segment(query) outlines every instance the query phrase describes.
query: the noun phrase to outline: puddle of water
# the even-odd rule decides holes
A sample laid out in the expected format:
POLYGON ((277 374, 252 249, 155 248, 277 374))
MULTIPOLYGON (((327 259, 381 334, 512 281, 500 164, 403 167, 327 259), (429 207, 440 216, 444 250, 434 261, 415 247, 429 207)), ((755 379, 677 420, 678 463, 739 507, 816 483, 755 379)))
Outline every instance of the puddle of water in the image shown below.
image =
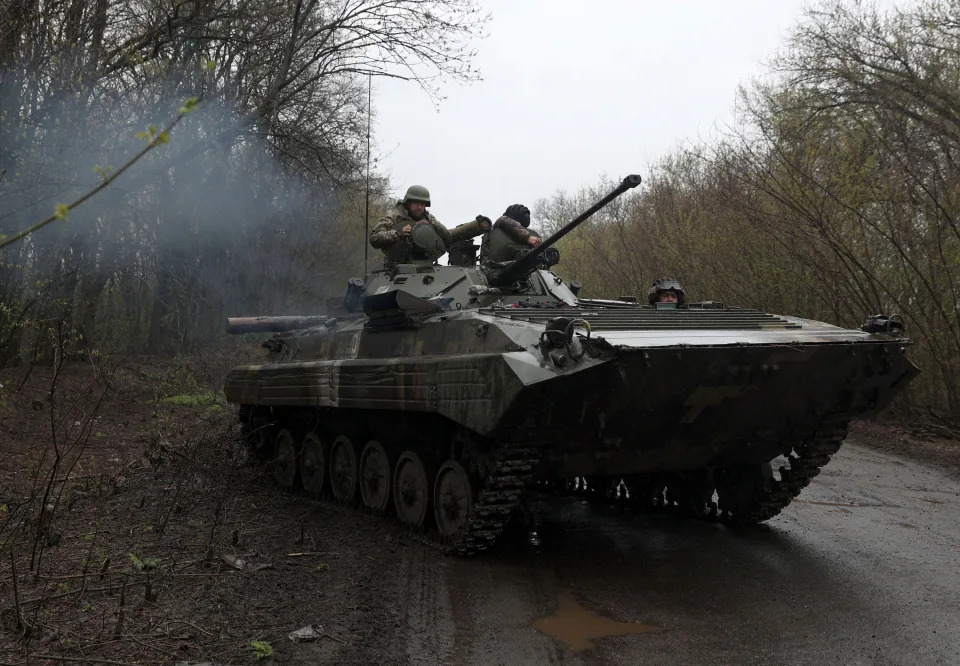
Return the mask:
POLYGON ((634 622, 621 622, 605 617, 580 605, 569 590, 562 590, 558 596, 558 608, 555 614, 535 621, 534 626, 543 633, 562 641, 577 651, 593 649, 594 645, 593 640, 605 637, 660 632, 661 628, 634 622))

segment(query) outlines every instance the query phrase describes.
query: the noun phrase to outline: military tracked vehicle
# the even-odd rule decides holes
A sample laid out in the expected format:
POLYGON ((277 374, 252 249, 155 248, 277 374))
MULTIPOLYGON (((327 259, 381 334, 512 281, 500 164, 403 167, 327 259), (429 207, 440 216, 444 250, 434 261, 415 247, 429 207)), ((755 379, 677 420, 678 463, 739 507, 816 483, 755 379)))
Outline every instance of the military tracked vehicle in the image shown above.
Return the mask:
POLYGON ((490 228, 480 220, 452 230, 458 248, 447 266, 436 264, 436 241, 427 227, 410 234, 410 259, 350 281, 345 298, 326 314, 312 317, 264 317, 227 320, 230 332, 271 332, 264 361, 231 369, 224 384, 227 400, 238 405, 245 440, 255 455, 269 466, 279 487, 351 503, 430 531, 449 553, 470 554, 489 548, 532 485, 619 496, 640 507, 678 507, 693 514, 741 524, 762 521, 780 513, 840 447, 850 420, 884 408, 917 372, 905 355, 908 342, 897 317, 874 316, 858 331, 816 321, 708 303, 665 309, 620 300, 578 300, 576 283, 567 283, 549 269, 557 259, 554 243, 641 179, 631 175, 604 198, 515 262, 479 265, 468 241, 490 228))

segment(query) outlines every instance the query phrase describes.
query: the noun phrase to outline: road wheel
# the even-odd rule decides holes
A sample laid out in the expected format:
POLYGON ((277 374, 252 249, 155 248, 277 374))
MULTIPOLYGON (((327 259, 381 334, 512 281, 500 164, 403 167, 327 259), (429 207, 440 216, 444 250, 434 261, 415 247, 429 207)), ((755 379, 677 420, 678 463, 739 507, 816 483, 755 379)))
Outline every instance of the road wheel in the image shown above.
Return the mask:
POLYGON ((348 502, 353 501, 357 494, 357 475, 358 467, 356 453, 352 443, 346 436, 341 435, 332 443, 330 458, 330 474, 331 490, 335 498, 341 501, 348 502))
POLYGON ((422 526, 428 514, 431 494, 429 478, 421 458, 415 453, 411 451, 406 451, 399 457, 395 470, 393 482, 393 490, 394 504, 399 518, 408 525, 422 526))
POLYGON ((439 532, 444 536, 451 536, 457 533, 466 526, 473 511, 473 486, 466 471, 459 463, 451 460, 446 462, 440 467, 434 488, 434 511, 439 532))
POLYGON ((274 478, 276 483, 281 489, 290 490, 296 486, 297 480, 297 458, 296 439, 289 429, 283 428, 277 434, 274 447, 274 457, 271 465, 274 478))
POLYGON ((385 449, 379 442, 371 441, 365 445, 360 458, 359 473, 360 492, 364 505, 373 510, 381 513, 386 511, 392 494, 391 479, 391 466, 385 449))
POLYGON ((273 458, 272 454, 275 437, 275 430, 272 423, 257 418, 254 412, 250 408, 243 406, 240 411, 241 430, 243 443, 247 450, 250 462, 267 462, 273 458))
POLYGON ((664 507, 666 503, 664 496, 667 487, 659 475, 643 474, 629 475, 623 480, 626 485, 628 498, 626 503, 638 510, 647 510, 664 507))
POLYGON ((667 496, 670 504, 683 514, 704 518, 716 516, 717 506, 713 500, 715 485, 713 470, 708 469, 701 469, 675 473, 670 476, 667 487, 667 496))
POLYGON ((715 474, 719 508, 729 522, 740 523, 758 522, 751 514, 760 508, 762 503, 776 483, 769 463, 747 464, 716 470, 715 474))
POLYGON ((305 436, 302 446, 300 461, 300 472, 303 488, 310 497, 318 497, 324 491, 328 472, 327 465, 327 453, 324 445, 316 433, 311 431, 305 436))

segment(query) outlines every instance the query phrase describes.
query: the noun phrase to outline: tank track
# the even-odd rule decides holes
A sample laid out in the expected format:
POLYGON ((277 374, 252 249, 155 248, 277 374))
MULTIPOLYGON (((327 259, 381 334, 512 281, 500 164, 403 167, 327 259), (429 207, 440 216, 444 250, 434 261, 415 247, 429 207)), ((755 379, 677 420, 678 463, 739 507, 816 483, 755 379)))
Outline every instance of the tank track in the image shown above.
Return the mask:
POLYGON ((838 451, 847 436, 847 423, 822 425, 811 439, 794 448, 794 452, 787 456, 790 466, 779 467, 780 480, 770 479, 766 488, 756 494, 747 507, 739 512, 721 511, 719 517, 722 522, 739 525, 763 522, 777 515, 792 502, 838 451))
MULTIPOLYGON (((349 501, 342 501, 335 498, 327 487, 319 497, 310 497, 311 501, 388 522, 401 527, 410 536, 419 542, 437 549, 445 555, 467 556, 474 555, 491 548, 517 509, 521 507, 521 501, 533 477, 533 469, 539 461, 539 452, 535 447, 503 445, 493 456, 494 461, 484 478, 477 494, 477 498, 467 525, 455 535, 443 536, 434 528, 411 525, 400 520, 394 514, 377 512, 365 507, 359 497, 349 501)), ((261 464, 266 462, 262 450, 255 449, 247 444, 251 464, 261 464)), ((250 427, 241 418, 241 441, 249 442, 250 427)), ((284 492, 303 494, 302 488, 298 487, 284 492)))
POLYGON ((822 425, 810 439, 794 447, 786 458, 790 465, 779 467, 780 478, 765 477, 749 498, 736 507, 724 506, 723 498, 718 496, 720 507, 714 500, 712 471, 707 472, 711 475, 710 493, 691 498, 689 490, 681 487, 680 475, 648 475, 656 492, 651 496, 627 498, 621 490, 613 495, 568 484, 560 490, 554 485, 553 490, 583 498, 589 501, 611 504, 646 513, 651 512, 693 517, 712 522, 719 522, 733 526, 742 526, 760 523, 776 516, 793 501, 838 451, 847 434, 847 422, 822 425))
POLYGON ((439 544, 445 553, 463 556, 476 554, 491 547, 520 504, 527 486, 533 479, 532 470, 539 461, 537 449, 529 447, 515 447, 505 446, 498 453, 496 462, 484 481, 468 525, 459 533, 449 538, 439 540, 439 544))

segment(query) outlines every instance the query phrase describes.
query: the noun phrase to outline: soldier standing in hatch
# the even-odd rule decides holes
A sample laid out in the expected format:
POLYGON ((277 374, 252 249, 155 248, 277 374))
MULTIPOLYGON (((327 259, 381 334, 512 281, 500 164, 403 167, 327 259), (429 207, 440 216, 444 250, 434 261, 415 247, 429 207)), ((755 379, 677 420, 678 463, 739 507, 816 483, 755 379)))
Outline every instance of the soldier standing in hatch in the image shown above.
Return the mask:
POLYGON ((523 252, 541 244, 542 240, 537 232, 528 229, 530 222, 530 209, 522 204, 513 204, 508 207, 504 213, 494 224, 491 232, 484 237, 481 252, 481 261, 491 261, 501 263, 519 259, 523 252))
POLYGON ((651 306, 657 303, 676 303, 678 307, 685 305, 685 293, 679 281, 669 277, 662 277, 655 280, 652 287, 648 290, 648 301, 651 306))
POLYGON ((414 185, 409 187, 403 199, 396 204, 393 211, 381 218, 370 234, 370 244, 384 252, 386 262, 403 263, 411 259, 407 254, 408 244, 404 241, 411 233, 414 225, 422 222, 431 224, 446 247, 453 241, 448 229, 426 210, 431 204, 429 191, 424 186, 414 185))

